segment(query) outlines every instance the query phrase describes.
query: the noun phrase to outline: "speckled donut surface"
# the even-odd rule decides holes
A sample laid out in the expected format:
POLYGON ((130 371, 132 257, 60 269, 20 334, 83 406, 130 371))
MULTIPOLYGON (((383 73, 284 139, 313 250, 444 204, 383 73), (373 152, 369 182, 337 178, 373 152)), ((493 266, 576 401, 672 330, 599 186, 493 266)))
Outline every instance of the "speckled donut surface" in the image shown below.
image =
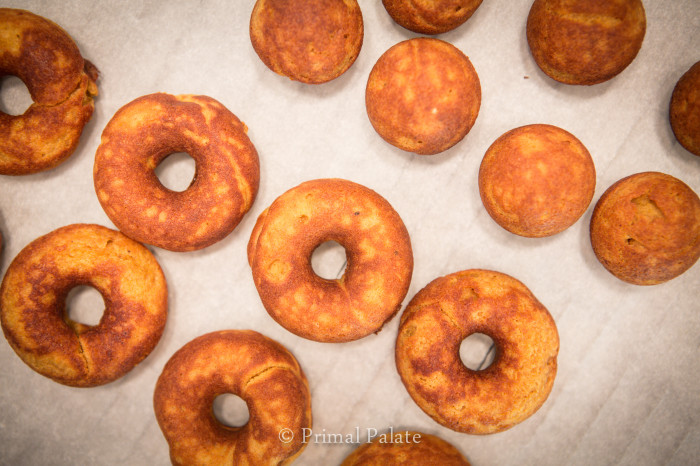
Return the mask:
POLYGON ((683 147, 696 156, 700 156, 700 60, 690 67, 679 80, 674 88, 670 104, 670 121, 672 129, 676 138, 683 147))
POLYGON ((379 435, 372 442, 362 444, 357 448, 342 462, 340 466, 410 466, 414 465, 437 466, 469 466, 469 462, 464 457, 454 446, 436 436, 416 431, 402 431, 379 435))
POLYGON ((382 0, 385 8, 394 21, 405 28, 418 33, 427 34, 439 34, 453 30, 468 20, 481 4, 483 0, 382 0))

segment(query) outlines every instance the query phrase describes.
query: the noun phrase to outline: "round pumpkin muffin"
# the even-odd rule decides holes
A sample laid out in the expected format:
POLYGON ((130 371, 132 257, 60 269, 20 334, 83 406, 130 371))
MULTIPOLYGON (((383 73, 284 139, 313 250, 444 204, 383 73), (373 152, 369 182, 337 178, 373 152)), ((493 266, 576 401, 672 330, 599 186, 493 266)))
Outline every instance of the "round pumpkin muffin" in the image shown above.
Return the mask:
POLYGON ((575 136, 556 126, 536 124, 516 128, 499 137, 488 149, 482 161, 478 177, 481 199, 488 213, 500 226, 517 235, 528 237, 541 237, 554 235, 566 229, 577 221, 589 206, 595 191, 596 175, 593 160, 585 147, 575 136))
POLYGON ((410 466, 414 465, 439 466, 469 466, 469 462, 464 457, 453 445, 436 436, 415 431, 392 432, 381 435, 369 442, 361 445, 357 448, 342 462, 340 466, 410 466))
POLYGON ((613 184, 601 197, 594 210, 590 227, 590 238, 595 255, 605 268, 621 280, 638 285, 653 285, 665 282, 680 275, 692 266, 700 257, 700 198, 689 186, 672 176, 657 172, 645 172, 626 177, 613 184))
POLYGON ((700 157, 700 61, 697 61, 679 80, 674 89, 670 103, 670 123, 675 136, 681 145, 690 152, 700 157))
POLYGON ((544 73, 559 82, 577 85, 593 85, 609 80, 620 73, 634 60, 642 45, 646 29, 646 20, 645 11, 641 0, 535 0, 529 12, 526 29, 528 43, 534 60, 544 73))
POLYGON ((294 80, 310 84, 318 84, 327 82, 340 76, 354 63, 361 49, 364 32, 362 13, 356 0, 257 0, 252 12, 249 31, 253 48, 266 66, 273 71, 294 80))
POLYGON ((468 20, 481 4, 483 0, 382 0, 385 8, 394 21, 405 28, 418 33, 434 35, 447 32, 456 28, 468 20))

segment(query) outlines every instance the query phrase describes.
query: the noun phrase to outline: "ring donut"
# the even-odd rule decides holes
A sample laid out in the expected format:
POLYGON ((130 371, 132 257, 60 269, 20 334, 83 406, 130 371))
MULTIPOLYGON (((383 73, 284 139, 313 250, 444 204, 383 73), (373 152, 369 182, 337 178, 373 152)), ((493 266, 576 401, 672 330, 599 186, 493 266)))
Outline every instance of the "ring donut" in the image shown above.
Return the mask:
POLYGON ((289 463, 300 454, 306 445, 302 434, 312 428, 311 399, 306 378, 294 356, 280 344, 254 331, 248 330, 230 330, 210 333, 196 338, 177 351, 167 363, 156 384, 154 395, 154 408, 158 423, 169 445, 171 461, 176 465, 207 464, 223 464, 276 465, 289 463), (243 427, 227 427, 217 421, 213 412, 213 404, 216 396, 231 392, 246 401, 249 413, 249 421, 243 427))
POLYGON ((470 464, 454 446, 436 436, 416 431, 407 431, 385 433, 379 436, 372 441, 363 444, 357 448, 342 462, 340 466, 381 466, 385 465, 398 466, 425 465, 454 466, 469 466, 470 464))
POLYGON ((548 311, 521 282, 505 274, 482 270, 467 270, 436 279, 419 292, 410 302, 401 318, 395 353, 398 372, 408 392, 421 409, 442 425, 456 431, 473 434, 488 434, 503 431, 523 421, 537 411, 549 395, 556 375, 559 340, 555 323, 548 311), (471 370, 462 363, 459 353, 462 340, 475 333, 482 333, 492 338, 496 349, 494 362, 482 371, 471 370))
POLYGON ((343 179, 323 179, 305 182, 281 195, 259 216, 248 245, 248 259, 256 286, 264 306, 270 315, 286 329, 304 338, 324 342, 342 342, 355 340, 376 332, 398 312, 409 286, 413 267, 412 250, 408 233, 400 217, 387 201, 375 192, 361 185, 343 179), (309 258, 317 247, 326 241, 336 241, 346 249, 347 265, 344 275, 339 280, 328 280, 315 275, 309 258))
POLYGON ((78 48, 69 35, 55 23, 25 10, 0 8, 0 76, 13 75, 21 79, 26 86, 34 103, 21 115, 9 115, 0 111, 0 175, 23 175, 50 169, 61 163, 73 153, 79 141, 83 128, 90 118, 94 109, 93 97, 98 93, 96 82, 98 75, 97 68, 82 57, 78 48))
POLYGON ((139 97, 118 110, 103 131, 101 143, 97 150, 94 167, 94 183, 98 198, 107 215, 122 232, 138 241, 174 251, 186 251, 204 248, 224 238, 235 228, 254 201, 259 185, 259 161, 257 152, 247 135, 247 127, 218 101, 206 96, 185 95, 173 96, 163 92, 139 97), (196 170, 194 179, 189 187, 181 192, 172 191, 163 186, 153 170, 168 156, 178 152, 186 152, 195 160, 196 170))
POLYGON ((123 376, 150 353, 161 337, 167 317, 167 286, 161 269, 153 255, 144 247, 120 233, 98 225, 75 224, 60 228, 33 241, 20 252, 10 265, 0 287, 0 321, 5 337, 18 356, 35 371, 62 384, 79 387, 87 387, 105 384, 123 376), (105 302, 104 315, 96 326, 87 326, 67 317, 66 298, 71 289, 81 285, 90 285, 100 292, 105 302))

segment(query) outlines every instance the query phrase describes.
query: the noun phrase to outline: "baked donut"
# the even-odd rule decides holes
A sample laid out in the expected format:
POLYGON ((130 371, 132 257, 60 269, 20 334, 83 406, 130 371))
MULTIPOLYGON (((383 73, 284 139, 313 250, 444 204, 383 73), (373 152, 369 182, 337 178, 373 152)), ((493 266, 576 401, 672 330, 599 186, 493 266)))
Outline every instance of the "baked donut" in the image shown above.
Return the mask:
POLYGON ((590 238, 594 253, 603 266, 615 276, 623 281, 638 285, 655 285, 677 277, 691 267, 700 257, 700 198, 691 188, 681 181, 669 175, 657 172, 644 172, 626 177, 613 184, 601 197, 594 208, 590 226, 590 238))
POLYGON ((259 216, 248 245, 248 258, 256 288, 268 313, 283 327, 301 337, 322 342, 345 342, 355 340, 379 331, 398 311, 408 290, 413 268, 412 250, 408 233, 400 217, 387 201, 375 192, 361 185, 341 179, 320 179, 306 182, 282 194, 259 216), (339 280, 328 280, 315 275, 309 259, 316 248, 326 241, 336 241, 346 249, 347 265, 344 275, 339 280))
POLYGON ((403 150, 423 155, 435 154, 446 150, 462 140, 470 130, 477 118, 481 101, 481 90, 479 78, 469 59, 459 49, 448 43, 434 38, 414 38, 396 44, 380 57, 371 71, 366 88, 366 107, 370 122, 379 135, 387 142, 403 150))
POLYGON ((78 144, 83 128, 92 115, 94 107, 93 97, 98 93, 96 82, 98 75, 97 68, 82 57, 78 48, 69 35, 55 23, 25 10, 0 8, 0 76, 15 75, 26 85, 33 102, 22 115, 10 115, 0 111, 0 175, 22 175, 34 173, 55 167, 71 155, 78 144))
POLYGON ((364 30, 361 10, 356 0, 257 0, 253 9, 250 22, 250 37, 254 50, 266 66, 273 71, 296 81, 309 84, 318 84, 330 81, 340 76, 354 63, 362 47, 364 30))
POLYGON ((182 95, 176 96, 160 93, 137 98, 117 111, 102 133, 101 145, 97 149, 94 166, 94 184, 99 201, 108 216, 123 233, 139 241, 174 251, 186 251, 204 248, 224 238, 234 229, 251 206, 256 196, 259 184, 259 161, 257 152, 247 135, 247 127, 232 113, 216 100, 206 96, 182 95), (191 185, 182 192, 171 191, 163 186, 153 171, 169 154, 185 152, 195 160, 196 172, 191 185))
POLYGON ((468 20, 481 4, 483 0, 382 0, 384 7, 395 22, 405 28, 414 32, 433 35, 447 32, 456 28, 468 20))
POLYGON ((468 270, 437 278, 421 290, 410 302, 402 316, 396 343, 396 365, 401 378, 410 395, 420 408, 440 424, 456 431, 473 434, 490 434, 505 430, 523 421, 537 411, 549 395, 556 375, 559 340, 555 323, 548 311, 521 282, 505 274, 482 270, 468 270), (459 353, 461 341, 475 333, 482 333, 492 338, 496 349, 494 362, 483 370, 471 370, 462 363, 459 353))
POLYGON ((105 384, 123 376, 150 353, 161 337, 167 317, 167 287, 161 268, 152 254, 144 247, 120 233, 98 225, 75 224, 60 228, 33 241, 20 252, 10 265, 0 287, 0 321, 6 339, 21 359, 35 371, 62 384, 78 387, 87 387, 105 384), (81 285, 89 285, 101 293, 105 303, 104 313, 96 326, 85 325, 68 318, 66 299, 70 289, 81 285))
POLYGON ((564 130, 555 126, 540 124, 533 124, 513 129, 500 136, 488 149, 481 163, 478 179, 481 199, 489 215, 503 228, 517 235, 528 237, 541 237, 554 235, 574 224, 588 208, 595 191, 596 175, 593 160, 585 147, 576 137, 564 130))
POLYGON ((443 466, 469 466, 469 462, 464 457, 454 446, 436 436, 416 431, 403 431, 384 434, 371 442, 362 444, 357 448, 342 462, 340 466, 383 466, 387 465, 396 466, 428 465, 443 466))
POLYGON ((641 0, 534 0, 528 16, 526 30, 527 39, 533 58, 542 71, 554 80, 567 84, 582 85, 593 85, 609 80, 620 73, 634 60, 642 45, 646 29, 646 20, 645 11, 641 0))
POLYGON ((157 421, 169 445, 171 462, 176 465, 234 464, 259 465, 290 464, 306 446, 303 433, 312 430, 311 398, 306 377, 293 355, 280 344, 254 331, 248 330, 230 330, 210 333, 192 340, 174 354, 166 364, 156 384, 154 395, 154 408, 157 421), (249 413, 249 421, 242 427, 229 427, 217 422, 213 412, 213 404, 216 396, 231 392, 246 401, 249 413))
POLYGON ((683 147, 696 156, 700 156, 700 61, 698 61, 679 79, 673 91, 670 103, 670 121, 672 129, 676 138, 683 147))

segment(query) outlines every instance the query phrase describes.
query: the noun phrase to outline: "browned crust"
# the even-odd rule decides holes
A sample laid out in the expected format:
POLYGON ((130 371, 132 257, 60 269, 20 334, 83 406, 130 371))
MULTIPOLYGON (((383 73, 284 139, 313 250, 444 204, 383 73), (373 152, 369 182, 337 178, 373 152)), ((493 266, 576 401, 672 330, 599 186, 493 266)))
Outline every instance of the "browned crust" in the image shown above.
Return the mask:
POLYGON ((97 68, 83 59, 77 47, 69 35, 55 23, 27 11, 3 8, 0 11, 0 76, 14 75, 20 78, 28 88, 33 102, 24 114, 13 116, 0 112, 0 175, 23 175, 50 169, 67 159, 75 150, 84 126, 91 117, 94 107, 93 97, 97 94, 97 68))
POLYGON ((175 353, 165 366, 156 385, 154 395, 154 407, 157 420, 169 445, 172 463, 178 465, 213 464, 233 464, 270 465, 287 464, 299 455, 305 447, 302 432, 312 426, 311 399, 306 377, 293 355, 279 343, 251 330, 230 330, 210 333, 194 339, 175 353), (226 427, 217 421, 213 413, 213 403, 217 395, 232 393, 242 398, 248 404, 249 422, 240 428, 226 427), (285 443, 280 440, 280 431, 287 428, 294 434, 291 442, 285 443))
POLYGON ((503 431, 523 421, 537 411, 549 395, 556 374, 559 339, 555 323, 548 311, 522 283, 502 273, 482 270, 467 270, 436 279, 419 292, 411 301, 402 316, 396 343, 396 364, 403 383, 418 406, 440 424, 456 431, 474 434, 488 434, 503 431), (496 358, 490 366, 480 371, 469 370, 461 361, 459 351, 462 340, 474 333, 482 333, 492 337, 496 347, 496 358))
POLYGON ((41 374, 65 385, 87 387, 108 383, 124 375, 148 355, 160 339, 167 318, 167 286, 161 269, 153 255, 144 247, 120 233, 98 225, 75 224, 60 228, 33 241, 20 252, 10 265, 0 288, 0 321, 7 341, 24 362, 41 374), (102 293, 105 303, 104 313, 98 325, 88 326, 72 321, 66 315, 65 300, 69 291, 77 285, 90 285, 102 293))
POLYGON ((100 203, 109 217, 122 232, 139 241, 175 251, 186 251, 204 248, 224 238, 235 228, 254 201, 259 185, 259 161, 257 152, 247 135, 247 127, 232 113, 216 100, 206 96, 157 94, 141 96, 118 110, 105 128, 95 157, 94 174, 95 189, 100 203), (164 187, 153 171, 164 158, 175 152, 187 152, 196 162, 195 180, 184 192, 174 192, 164 187))
POLYGON ((595 206, 590 227, 591 244, 598 259, 606 269, 621 280, 638 285, 655 285, 677 277, 691 267, 700 257, 700 197, 683 182, 669 175, 656 172, 645 172, 626 177, 613 184, 603 195, 595 206))
POLYGON ((342 179, 324 179, 305 182, 281 195, 259 216, 248 245, 248 258, 257 290, 268 313, 286 329, 307 339, 326 342, 339 342, 355 340, 379 331, 398 311, 408 290, 413 270, 413 258, 409 235, 400 217, 387 201, 369 188, 342 179), (339 243, 346 249, 347 263, 345 274, 338 280, 327 280, 315 275, 309 259, 317 246, 331 240, 339 243))
POLYGON ((675 136, 681 145, 690 152, 696 156, 700 156, 700 61, 698 61, 679 79, 673 91, 670 103, 670 110, 669 114, 671 126, 675 136))
POLYGON ((539 237, 550 236, 565 230, 576 222, 587 209, 594 195, 596 180, 595 166, 587 148, 575 137, 563 129, 550 125, 536 124, 516 128, 500 136, 488 149, 481 163, 478 180, 481 199, 490 216, 501 226, 512 233, 527 237, 539 237))
POLYGON ((428 466, 432 465, 439 466, 469 466, 467 459, 453 446, 449 443, 436 436, 416 431, 403 431, 379 436, 370 443, 364 443, 356 449, 342 462, 340 466, 402 466, 421 465, 428 466))
POLYGON ((463 139, 472 127, 478 115, 481 101, 481 90, 479 78, 469 59, 459 49, 448 43, 434 38, 415 38, 396 44, 381 56, 370 73, 366 89, 366 106, 369 119, 377 133, 387 142, 403 150, 424 155, 436 154, 453 146, 463 139))
POLYGON ((249 29, 251 41, 255 51, 268 68, 279 74, 304 83, 313 84, 325 83, 340 76, 354 63, 362 47, 364 30, 361 10, 356 0, 257 0, 252 12, 249 29))
POLYGON ((640 49, 644 38, 646 27, 646 16, 641 0, 535 0, 529 12, 526 30, 528 43, 534 60, 547 75, 556 80, 568 84, 591 85, 607 81, 621 72, 633 61, 640 49))
POLYGON ((395 22, 405 28, 418 33, 427 34, 439 34, 453 30, 467 21, 481 4, 483 0, 382 0, 384 7, 395 22))

